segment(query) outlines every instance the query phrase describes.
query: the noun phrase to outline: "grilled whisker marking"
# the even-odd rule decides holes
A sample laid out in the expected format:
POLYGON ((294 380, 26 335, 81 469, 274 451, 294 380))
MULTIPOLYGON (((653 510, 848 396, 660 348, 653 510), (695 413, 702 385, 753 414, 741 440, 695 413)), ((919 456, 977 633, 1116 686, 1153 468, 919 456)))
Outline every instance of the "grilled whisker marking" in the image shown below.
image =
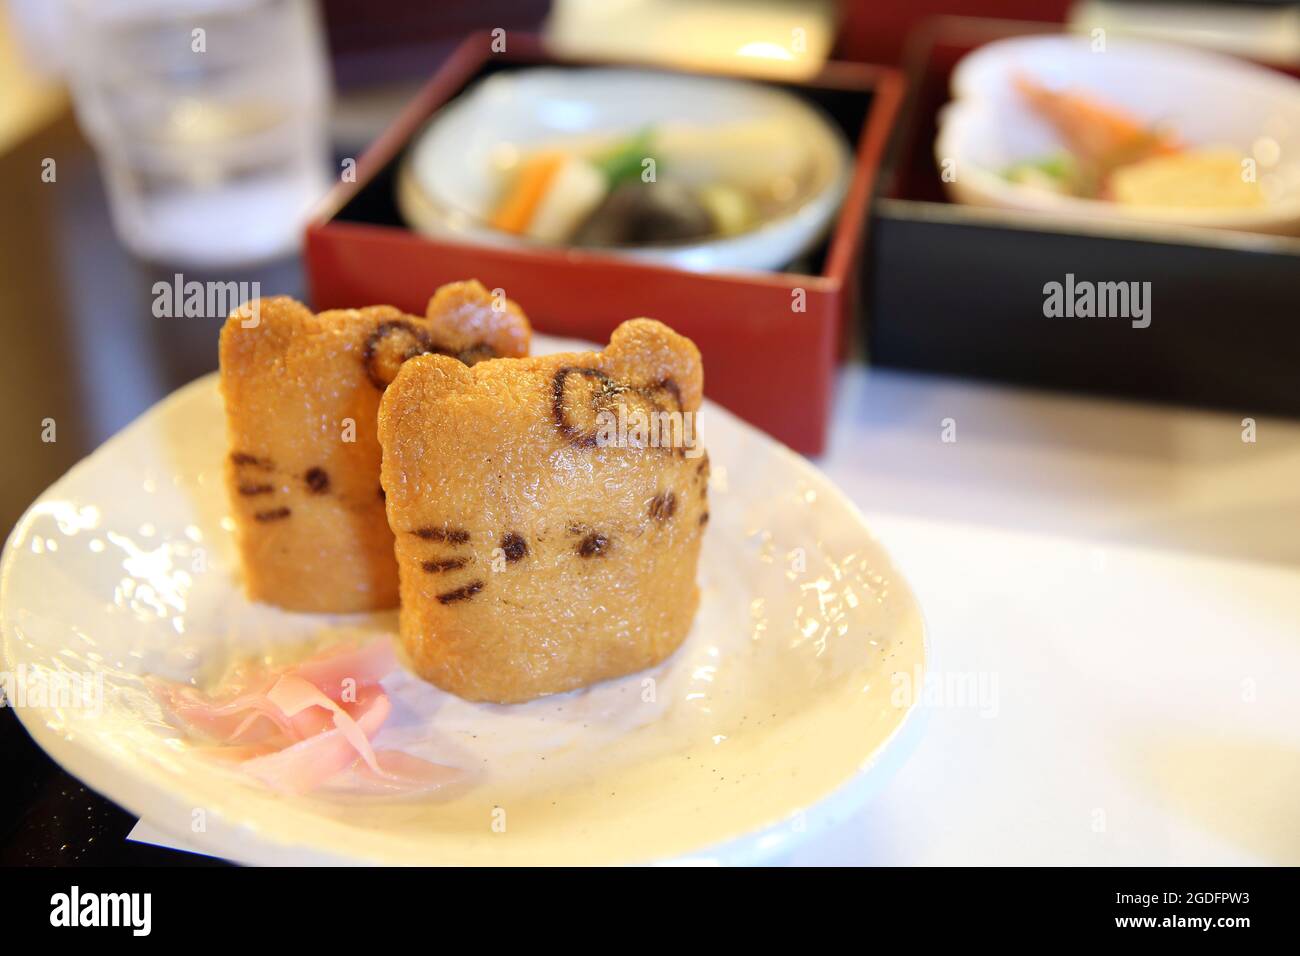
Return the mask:
POLYGON ((468 531, 461 529, 456 529, 429 527, 412 530, 410 533, 424 540, 435 541, 443 541, 454 544, 462 544, 469 541, 470 535, 468 531))
POLYGON ((460 588, 437 595, 437 599, 441 604, 446 605, 469 599, 481 591, 485 584, 481 581, 475 581, 460 588))
POLYGON ((273 470, 273 463, 268 459, 260 458, 251 454, 237 451, 231 453, 230 458, 233 464, 237 466, 252 466, 264 470, 273 470))
POLYGON ((440 573, 458 569, 464 567, 469 563, 468 559, 462 558, 451 558, 453 559, 434 560, 426 561, 421 564, 422 570, 429 573, 440 573))

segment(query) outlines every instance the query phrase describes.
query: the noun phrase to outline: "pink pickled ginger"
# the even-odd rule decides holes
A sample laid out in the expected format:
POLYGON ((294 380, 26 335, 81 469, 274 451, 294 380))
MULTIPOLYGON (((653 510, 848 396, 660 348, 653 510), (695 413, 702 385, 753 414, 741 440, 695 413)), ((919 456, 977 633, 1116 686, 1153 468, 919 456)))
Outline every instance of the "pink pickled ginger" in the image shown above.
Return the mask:
POLYGON ((233 669, 224 689, 207 695, 192 687, 150 677, 145 682, 162 705, 203 740, 193 748, 205 756, 232 765, 272 789, 289 794, 308 793, 328 785, 332 791, 398 795, 428 792, 461 779, 463 772, 398 751, 373 749, 372 741, 391 712, 391 703, 379 681, 398 667, 392 641, 386 637, 365 644, 333 648, 301 662, 269 671, 255 664, 242 664, 233 669))

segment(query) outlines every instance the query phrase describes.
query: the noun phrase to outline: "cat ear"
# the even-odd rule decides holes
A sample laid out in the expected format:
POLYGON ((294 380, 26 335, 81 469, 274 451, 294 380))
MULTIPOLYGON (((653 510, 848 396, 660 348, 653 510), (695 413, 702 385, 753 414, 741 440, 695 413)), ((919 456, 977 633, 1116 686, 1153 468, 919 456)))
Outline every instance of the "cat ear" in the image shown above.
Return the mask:
POLYGON ((697 411, 702 399, 703 375, 702 360, 698 349, 692 341, 653 319, 639 318, 624 322, 615 329, 604 352, 601 367, 617 381, 634 386, 650 386, 670 382, 680 395, 682 411, 697 411))
POLYGON ((278 364, 298 330, 313 321, 313 314, 305 305, 287 296, 252 299, 232 311, 223 325, 219 340, 219 363, 222 373, 221 386, 227 401, 237 400, 242 389, 255 389, 266 373, 267 366, 278 364))
POLYGON ((381 444, 387 446, 390 440, 389 435, 394 435, 404 428, 420 430, 410 423, 420 420, 430 408, 435 407, 449 396, 475 387, 475 378, 470 368, 452 356, 433 353, 416 356, 404 362, 383 395, 380 405, 378 419, 378 431, 381 444))
POLYGON ((427 353, 415 356, 402 364, 390 388, 396 386, 405 399, 429 402, 436 402, 446 395, 474 385, 475 377, 469 366, 451 356, 435 353, 427 353))
POLYGON ((531 329, 523 310, 500 290, 490 292, 476 279, 442 285, 430 299, 426 308, 426 316, 435 335, 444 339, 457 351, 475 346, 485 346, 497 356, 522 357, 528 354, 531 329))
POLYGON ((406 469, 399 462, 418 462, 442 452, 441 446, 448 442, 455 444, 466 437, 463 433, 448 435, 430 426, 431 419, 442 417, 453 395, 474 394, 477 388, 472 369, 451 356, 428 352, 405 361, 380 399, 377 420, 377 436, 382 449, 381 482, 390 519, 395 510, 413 507, 420 496, 406 482, 406 469))
POLYGON ((312 319, 313 313, 303 304, 288 296, 276 296, 249 300, 230 312, 226 319, 220 334, 220 358, 223 363, 245 357, 245 351, 257 348, 259 342, 265 341, 268 337, 287 340, 294 330, 312 319))

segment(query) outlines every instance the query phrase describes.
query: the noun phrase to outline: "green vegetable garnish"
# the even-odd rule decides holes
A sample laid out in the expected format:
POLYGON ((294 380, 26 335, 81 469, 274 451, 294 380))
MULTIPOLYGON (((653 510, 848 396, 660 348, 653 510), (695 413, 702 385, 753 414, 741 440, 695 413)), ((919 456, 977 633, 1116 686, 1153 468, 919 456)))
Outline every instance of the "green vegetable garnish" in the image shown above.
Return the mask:
POLYGON ((604 174, 612 187, 626 180, 637 178, 641 175, 643 162, 650 154, 653 135, 653 128, 647 127, 637 133, 622 144, 603 154, 593 157, 591 163, 604 174))
POLYGON ((1028 161, 1017 163, 1007 169, 1005 177, 1016 182, 1027 172, 1035 172, 1055 179, 1066 180, 1072 176, 1074 171, 1074 165, 1071 158, 1068 154, 1060 153, 1028 161))

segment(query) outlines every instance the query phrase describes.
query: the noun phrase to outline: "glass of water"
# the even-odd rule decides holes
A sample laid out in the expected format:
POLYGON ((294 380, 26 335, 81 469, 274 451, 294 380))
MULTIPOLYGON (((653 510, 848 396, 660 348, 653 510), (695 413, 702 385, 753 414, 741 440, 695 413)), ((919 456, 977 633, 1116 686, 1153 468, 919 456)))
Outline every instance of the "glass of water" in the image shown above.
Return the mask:
POLYGON ((147 260, 203 267, 233 266, 273 258, 297 248, 308 212, 330 186, 327 122, 330 89, 322 36, 313 0, 64 0, 70 49, 69 72, 78 119, 100 157, 117 232, 128 247, 147 260))

